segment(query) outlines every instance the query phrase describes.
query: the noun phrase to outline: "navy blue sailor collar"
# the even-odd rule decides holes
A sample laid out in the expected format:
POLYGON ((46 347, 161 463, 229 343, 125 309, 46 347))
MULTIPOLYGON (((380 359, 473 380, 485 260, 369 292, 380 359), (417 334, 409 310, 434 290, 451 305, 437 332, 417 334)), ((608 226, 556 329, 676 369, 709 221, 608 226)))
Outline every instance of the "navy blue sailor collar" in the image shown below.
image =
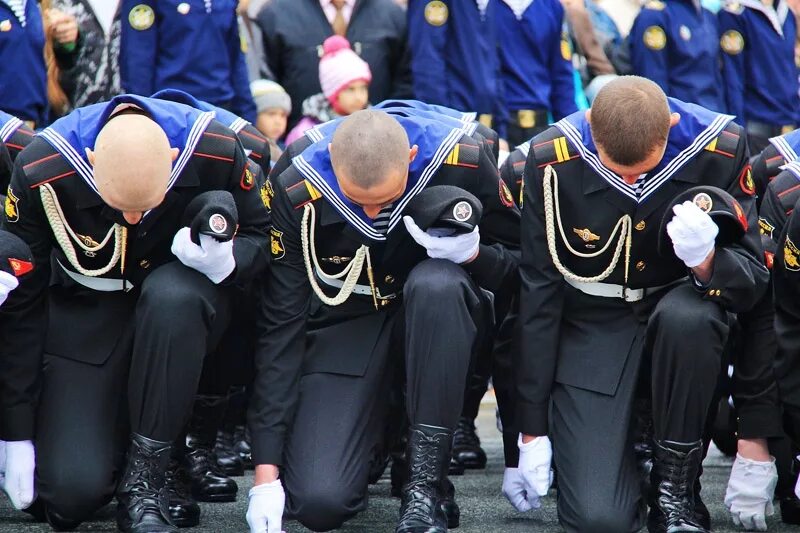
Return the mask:
POLYGON ((770 138, 769 141, 783 157, 788 162, 797 161, 800 157, 797 152, 800 151, 800 128, 781 136, 770 138))
POLYGON ((385 241, 388 235, 400 222, 404 208, 418 193, 424 189, 464 134, 467 125, 459 121, 447 122, 436 120, 423 113, 415 116, 408 114, 396 114, 388 110, 383 110, 395 118, 405 130, 408 136, 410 146, 417 145, 419 149, 417 156, 409 165, 409 174, 405 192, 394 204, 386 234, 374 229, 372 219, 365 214, 361 206, 350 201, 341 191, 331 165, 328 147, 334 132, 343 119, 338 119, 315 128, 306 134, 314 143, 297 156, 292 159, 292 164, 303 177, 319 190, 326 201, 354 228, 362 235, 374 241, 385 241))
POLYGON ((750 8, 761 13, 766 17, 777 34, 783 37, 783 26, 790 12, 788 4, 785 0, 777 0, 777 8, 772 5, 766 5, 760 0, 737 0, 738 3, 745 7, 750 8))
POLYGON ((168 191, 173 187, 191 158, 203 133, 214 118, 213 112, 199 110, 183 104, 132 95, 120 95, 109 101, 80 108, 60 119, 38 134, 66 159, 69 164, 94 192, 98 193, 91 166, 86 158, 85 148, 93 149, 100 130, 118 106, 122 104, 132 104, 144 110, 165 131, 171 146, 179 149, 179 155, 174 162, 168 186, 168 191))
POLYGON ((598 155, 589 124, 585 117, 585 111, 579 111, 554 124, 578 151, 581 158, 602 178, 610 185, 636 203, 642 203, 717 138, 734 117, 710 111, 698 105, 686 103, 673 98, 668 98, 670 110, 680 114, 681 120, 670 130, 664 155, 658 165, 648 173, 643 189, 638 195, 635 187, 626 183, 620 176, 603 165, 598 155))
POLYGON ((24 124, 22 120, 10 114, 0 111, 0 141, 5 142, 24 124))
POLYGON ((163 89, 153 94, 151 98, 164 100, 181 103, 202 111, 213 112, 217 120, 229 128, 237 134, 246 126, 250 124, 250 122, 227 110, 198 99, 186 92, 176 89, 163 89))

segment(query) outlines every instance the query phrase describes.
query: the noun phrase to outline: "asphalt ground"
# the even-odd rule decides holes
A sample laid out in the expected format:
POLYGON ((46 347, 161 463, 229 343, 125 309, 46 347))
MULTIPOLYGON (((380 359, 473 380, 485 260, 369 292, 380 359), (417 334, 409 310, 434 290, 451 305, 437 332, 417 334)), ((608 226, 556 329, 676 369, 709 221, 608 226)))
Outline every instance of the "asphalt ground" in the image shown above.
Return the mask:
MULTIPOLYGON (((501 493, 503 469, 502 443, 494 421, 494 406, 489 402, 482 406, 478 422, 479 434, 489 458, 487 469, 478 471, 467 471, 466 475, 452 478, 461 510, 461 527, 454 531, 461 533, 531 533, 535 532, 546 533, 562 531, 557 521, 554 491, 543 500, 543 508, 523 514, 514 510, 501 493)), ((388 477, 384 476, 377 485, 371 486, 369 506, 366 511, 349 522, 338 531, 354 533, 393 533, 399 507, 399 500, 391 497, 388 477)), ((714 532, 736 532, 722 503, 732 461, 712 447, 704 465, 703 484, 703 495, 711 513, 714 532)), ((252 471, 237 480, 240 486, 238 501, 224 504, 202 504, 201 526, 183 531, 194 533, 219 533, 248 532, 245 520, 247 493, 252 484, 252 471)), ((47 525, 34 523, 28 515, 14 511, 6 498, 0 498, 0 532, 29 533, 43 533, 51 530, 47 525)), ((110 505, 98 513, 93 520, 84 524, 76 532, 116 532, 113 516, 114 508, 110 505)), ((784 525, 777 515, 768 519, 769 532, 800 531, 800 527, 784 525)), ((293 522, 285 522, 284 527, 285 533, 304 533, 310 531, 293 522)))

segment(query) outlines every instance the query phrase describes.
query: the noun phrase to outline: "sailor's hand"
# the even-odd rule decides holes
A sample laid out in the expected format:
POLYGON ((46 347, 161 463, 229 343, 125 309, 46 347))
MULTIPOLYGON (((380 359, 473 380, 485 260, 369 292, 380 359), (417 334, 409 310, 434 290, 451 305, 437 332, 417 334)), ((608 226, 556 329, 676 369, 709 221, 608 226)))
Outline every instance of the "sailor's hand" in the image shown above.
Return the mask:
POLYGON ((0 307, 4 303, 11 291, 13 291, 19 284, 18 278, 11 274, 4 271, 0 271, 0 307))
POLYGON ((539 500, 539 495, 526 489, 525 481, 519 469, 506 467, 504 473, 502 488, 503 493, 512 505, 520 512, 524 512, 539 508, 541 504, 539 500))
POLYGON ((5 459, 3 489, 8 496, 13 506, 18 510, 27 509, 33 502, 35 497, 34 486, 35 452, 33 443, 29 440, 23 441, 0 441, 5 448, 5 459))
POLYGON ((191 241, 190 228, 184 227, 177 232, 173 240, 171 251, 183 264, 206 275, 213 283, 218 284, 228 277, 234 270, 236 266, 233 250, 233 240, 221 242, 213 237, 203 234, 199 234, 200 246, 191 241))
POLYGON ((715 241, 719 228, 709 215, 691 201, 687 201, 673 207, 674 216, 667 226, 667 232, 673 243, 673 248, 677 257, 683 261, 687 267, 692 268, 702 264, 714 250, 715 241))
POLYGON ((421 230, 410 216, 404 216, 403 221, 411 237, 420 245, 425 248, 429 257, 449 260, 458 264, 466 263, 474 259, 478 254, 480 241, 479 228, 475 227, 472 232, 450 235, 440 235, 433 229, 426 231, 421 230))
POLYGON ((539 436, 524 444, 521 434, 518 439, 518 447, 520 451, 519 464, 519 471, 524 481, 525 489, 529 497, 533 495, 543 496, 547 495, 552 482, 552 472, 551 468, 552 454, 551 442, 547 436, 539 436))
POLYGON ((285 502, 285 495, 280 479, 255 486, 249 490, 249 502, 246 517, 251 533, 281 533, 282 518, 285 502))
POLYGON ((774 514, 773 502, 774 492, 778 479, 778 475, 774 458, 768 461, 754 461, 737 454, 730 476, 725 496, 724 503, 729 510, 734 524, 748 530, 767 531, 766 517, 774 514))

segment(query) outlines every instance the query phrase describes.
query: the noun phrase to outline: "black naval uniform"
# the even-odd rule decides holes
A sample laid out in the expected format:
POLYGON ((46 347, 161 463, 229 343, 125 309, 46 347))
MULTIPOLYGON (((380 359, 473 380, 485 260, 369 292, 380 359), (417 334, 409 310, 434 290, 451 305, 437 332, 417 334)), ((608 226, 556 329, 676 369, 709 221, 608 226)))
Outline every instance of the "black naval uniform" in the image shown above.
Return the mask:
POLYGON ((639 193, 602 165, 593 150, 592 135, 582 113, 568 117, 534 139, 524 172, 521 281, 521 353, 516 365, 518 404, 515 418, 523 434, 551 436, 559 484, 558 513, 562 525, 569 531, 615 532, 636 531, 643 526, 642 499, 633 448, 632 410, 639 377, 651 401, 655 442, 697 443, 702 435, 729 330, 728 313, 749 310, 764 289, 768 274, 762 263, 752 186, 746 167, 748 153, 741 127, 700 107, 669 99, 671 110, 680 113, 681 121, 671 129, 665 159, 648 174, 639 193), (712 278, 704 286, 694 281, 687 267, 676 256, 660 257, 657 251, 660 225, 666 209, 677 194, 699 184, 719 186, 740 201, 750 227, 742 243, 716 248, 712 278), (583 253, 598 252, 610 238, 615 242, 596 258, 578 258, 567 250, 557 228, 554 237, 559 259, 568 270, 581 276, 597 276, 610 264, 618 234, 610 234, 621 216, 630 216, 632 239, 629 262, 624 251, 610 276, 594 286, 610 284, 620 286, 626 298, 591 295, 572 285, 555 267, 546 236, 543 185, 547 165, 558 174, 557 198, 565 237, 574 250, 583 253), (626 261, 629 265, 628 280, 624 276, 626 261))
POLYGON ((9 184, 11 173, 10 165, 14 162, 18 154, 29 144, 33 137, 34 133, 24 122, 16 117, 0 111, 0 144, 5 145, 0 156, 0 197, 4 198, 4 194, 9 184))
POLYGON ((35 440, 37 456, 37 493, 50 514, 67 524, 81 521, 112 498, 119 476, 129 431, 158 442, 175 440, 187 421, 205 356, 213 350, 227 324, 232 304, 230 288, 262 274, 267 266, 266 229, 269 221, 254 174, 246 168, 245 153, 231 130, 204 113, 180 104, 124 95, 106 103, 79 109, 44 131, 18 158, 9 190, 4 227, 27 241, 40 268, 14 291, 2 310, 2 386, 0 436, 5 440, 35 440), (92 147, 99 127, 118 104, 131 103, 145 110, 166 132, 172 146, 181 148, 165 200, 134 226, 125 226, 120 213, 106 206, 92 185, 91 169, 82 157, 81 144, 92 147), (177 261, 170 248, 188 202, 201 193, 213 190, 229 190, 236 201, 239 220, 234 249, 236 270, 219 285, 177 261), (89 273, 79 273, 55 238, 39 196, 43 186, 53 187, 63 211, 62 219, 91 251, 84 253, 77 240, 71 240, 79 264, 89 273), (115 242, 122 240, 120 259, 105 275, 90 272, 110 263, 115 242), (127 232, 103 245, 103 240, 115 224, 127 232))
MULTIPOLYGON (((430 117, 421 119, 406 110, 385 109, 400 122, 420 151, 412 166, 411 176, 423 176, 405 199, 428 186, 446 184, 458 186, 476 195, 483 204, 479 258, 464 266, 427 257, 425 250, 410 237, 395 212, 396 226, 384 236, 366 233, 333 206, 338 201, 320 186, 320 174, 334 180, 331 170, 307 165, 300 160, 323 149, 325 155, 335 122, 320 128, 332 128, 323 134, 313 130, 286 150, 269 179, 273 225, 271 231, 272 270, 263 294, 262 333, 256 361, 257 371, 250 416, 254 464, 282 464, 282 479, 287 495, 287 515, 316 531, 335 529, 366 507, 368 476, 383 434, 392 369, 405 365, 406 405, 410 424, 454 429, 461 410, 465 383, 473 351, 491 327, 491 305, 481 289, 500 291, 516 277, 517 260, 505 248, 517 246, 519 213, 506 188, 499 182, 495 163, 486 145, 467 134, 475 128, 446 126, 447 140, 420 132, 425 125, 440 129, 430 117), (325 305, 311 288, 301 245, 301 220, 308 205, 317 211, 314 238, 321 269, 334 273, 350 263, 360 245, 369 245, 377 299, 369 295, 369 276, 362 271, 358 289, 343 305, 325 305)), ((337 290, 319 280, 320 285, 329 296, 337 290)))

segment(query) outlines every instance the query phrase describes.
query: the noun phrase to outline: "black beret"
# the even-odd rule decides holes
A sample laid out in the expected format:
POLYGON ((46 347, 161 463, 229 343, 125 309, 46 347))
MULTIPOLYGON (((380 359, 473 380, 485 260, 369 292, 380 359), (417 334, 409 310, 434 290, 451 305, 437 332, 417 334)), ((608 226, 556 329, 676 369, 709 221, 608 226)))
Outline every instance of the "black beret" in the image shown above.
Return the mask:
POLYGON ((0 230, 0 270, 16 276, 21 277, 34 269, 34 263, 31 251, 27 244, 19 237, 6 231, 0 230))
POLYGON ((191 228, 191 239, 194 243, 199 245, 199 234, 209 235, 222 242, 231 240, 236 233, 238 222, 238 210, 231 192, 219 190, 220 191, 209 191, 196 196, 187 206, 184 212, 183 225, 191 228))
POLYGON ((438 185, 426 188, 412 199, 406 209, 406 214, 412 217, 417 226, 424 231, 430 228, 444 228, 453 229, 460 233, 471 232, 478 224, 482 215, 482 204, 476 197, 467 191, 458 187, 449 185, 438 185))
POLYGON ((748 229, 748 221, 743 209, 737 200, 725 190, 711 186, 697 186, 678 194, 670 203, 661 222, 659 237, 659 253, 663 256, 669 256, 673 254, 672 242, 666 230, 666 226, 674 216, 673 207, 687 201, 691 201, 710 216, 719 228, 718 234, 715 241, 718 245, 726 245, 740 240, 748 229))

